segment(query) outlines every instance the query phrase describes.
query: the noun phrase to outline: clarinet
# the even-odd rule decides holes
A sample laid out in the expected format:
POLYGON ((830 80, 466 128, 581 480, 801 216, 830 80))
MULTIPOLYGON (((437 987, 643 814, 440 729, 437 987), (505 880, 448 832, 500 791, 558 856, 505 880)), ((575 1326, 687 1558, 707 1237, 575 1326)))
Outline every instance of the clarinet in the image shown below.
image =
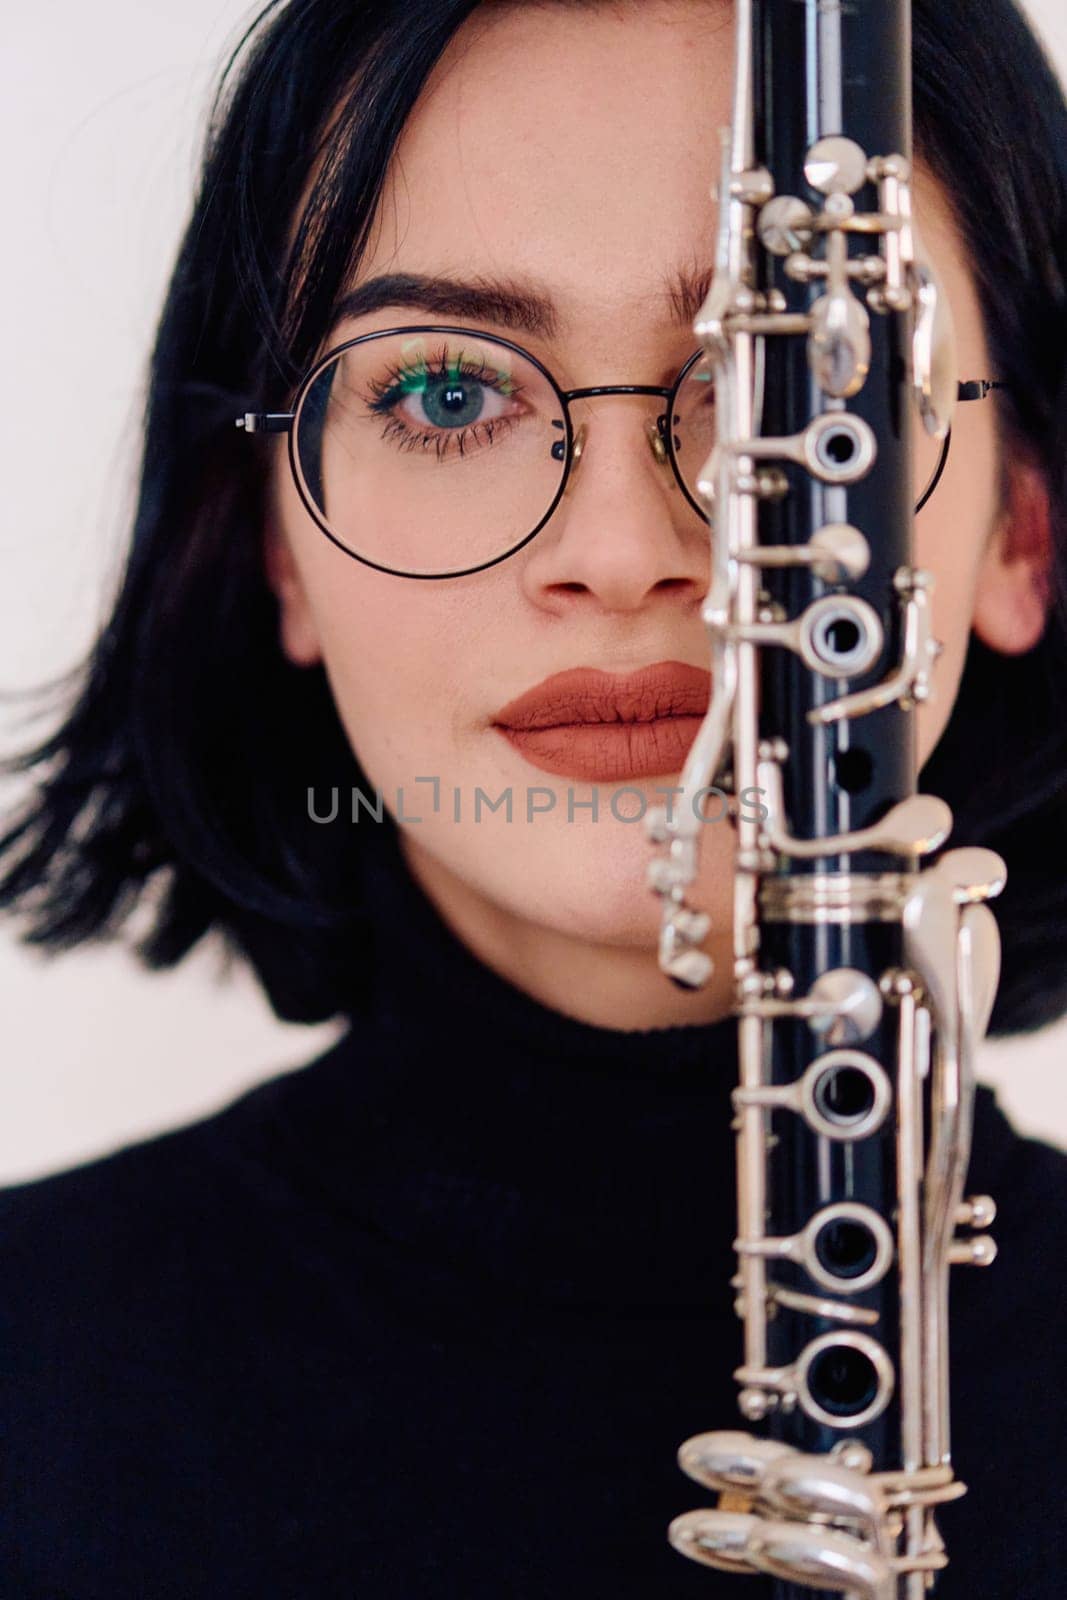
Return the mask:
POLYGON ((935 1510, 966 1491, 951 1469, 948 1405, 948 1281, 950 1264, 993 1260, 991 1198, 963 1198, 972 1124, 975 1052, 987 1025, 999 976, 999 933, 987 902, 1004 884, 1004 862, 985 848, 942 850, 953 820, 943 800, 916 793, 915 708, 929 697, 939 644, 931 630, 931 579, 913 560, 912 428, 944 438, 957 394, 951 321, 933 269, 918 258, 910 205, 910 0, 738 0, 732 126, 723 132, 713 284, 695 323, 715 401, 715 441, 698 486, 710 519, 711 577, 703 611, 711 652, 712 696, 671 805, 649 812, 649 883, 662 900, 659 966, 682 988, 699 989, 709 977, 708 916, 686 902, 698 865, 703 793, 719 779, 731 790, 736 857, 733 944, 740 1083, 734 1092, 737 1169, 736 1306, 744 1329, 738 1409, 754 1430, 701 1433, 682 1444, 678 1464, 718 1502, 675 1518, 668 1537, 681 1554, 726 1572, 771 1574, 776 1600, 843 1593, 857 1600, 922 1600, 947 1562, 935 1510))

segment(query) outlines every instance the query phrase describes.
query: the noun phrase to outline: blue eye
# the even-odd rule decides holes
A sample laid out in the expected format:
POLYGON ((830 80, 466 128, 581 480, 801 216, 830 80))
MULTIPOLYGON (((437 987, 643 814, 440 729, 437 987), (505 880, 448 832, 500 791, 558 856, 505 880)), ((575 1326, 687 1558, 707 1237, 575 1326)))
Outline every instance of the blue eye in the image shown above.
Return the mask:
POLYGON ((384 381, 371 381, 370 412, 387 420, 382 437, 393 441, 399 448, 433 447, 441 458, 453 448, 462 456, 473 446, 491 444, 496 430, 517 420, 515 405, 519 390, 511 374, 486 367, 483 362, 465 362, 461 356, 444 350, 431 361, 392 368, 384 381))
POLYGON ((467 426, 478 420, 485 407, 485 392, 480 384, 473 382, 460 382, 450 379, 444 385, 429 384, 420 396, 422 407, 428 419, 434 426, 447 427, 467 426))

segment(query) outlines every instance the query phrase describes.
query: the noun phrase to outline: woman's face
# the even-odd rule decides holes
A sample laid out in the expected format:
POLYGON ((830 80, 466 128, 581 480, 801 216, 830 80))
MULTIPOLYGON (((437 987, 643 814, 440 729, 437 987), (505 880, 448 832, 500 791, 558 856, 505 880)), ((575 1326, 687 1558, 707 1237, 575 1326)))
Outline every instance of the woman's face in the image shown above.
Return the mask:
MULTIPOLYGON (((302 506, 278 447, 269 564, 282 607, 283 645, 294 662, 323 662, 353 751, 399 824, 408 865, 454 928, 488 964, 559 1009, 619 1027, 709 1018, 727 1005, 733 837, 728 824, 705 826, 701 878, 690 898, 712 912, 719 977, 702 996, 682 995, 655 968, 659 905, 644 883, 650 851, 633 793, 612 798, 624 787, 660 804, 681 766, 667 739, 666 771, 600 781, 541 769, 493 724, 500 709, 550 676, 581 666, 623 675, 657 662, 706 667, 709 651, 700 612, 708 581, 708 532, 650 449, 645 430, 660 404, 642 396, 587 401, 589 430, 579 472, 540 534, 507 560, 466 577, 416 582, 357 563, 323 536, 302 506), (475 821, 476 791, 493 800, 510 790, 513 815, 484 805, 475 821)), ((472 317, 396 304, 337 325, 328 343, 408 323, 456 323, 513 339, 539 357, 564 389, 603 384, 668 384, 694 349, 693 311, 672 289, 713 260, 717 128, 730 121, 733 28, 727 8, 653 1, 636 8, 505 7, 479 10, 456 37, 407 125, 389 175, 376 229, 356 283, 384 274, 419 274, 520 287, 552 305, 551 325, 516 329, 485 308, 472 317)), ((956 694, 972 620, 998 649, 1028 649, 1041 625, 1030 578, 1007 560, 998 514, 993 400, 959 409, 946 476, 917 522, 918 563, 935 574, 934 623, 945 648, 936 670, 937 701, 919 713, 920 758, 933 749, 956 694)), ((933 182, 919 179, 916 217, 954 308, 961 378, 991 377, 976 295, 960 244, 933 182)))

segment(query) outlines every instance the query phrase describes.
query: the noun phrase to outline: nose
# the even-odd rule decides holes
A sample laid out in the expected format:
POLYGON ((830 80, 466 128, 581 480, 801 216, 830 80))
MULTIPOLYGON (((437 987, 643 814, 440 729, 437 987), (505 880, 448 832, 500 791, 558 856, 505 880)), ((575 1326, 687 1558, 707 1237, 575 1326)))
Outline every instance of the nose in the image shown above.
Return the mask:
POLYGON ((707 590, 709 578, 709 531, 684 496, 676 480, 656 420, 665 403, 656 397, 616 394, 572 403, 575 445, 566 489, 550 520, 531 543, 523 570, 523 582, 533 602, 556 611, 593 607, 609 612, 634 612, 660 598, 679 604, 699 604, 707 590))

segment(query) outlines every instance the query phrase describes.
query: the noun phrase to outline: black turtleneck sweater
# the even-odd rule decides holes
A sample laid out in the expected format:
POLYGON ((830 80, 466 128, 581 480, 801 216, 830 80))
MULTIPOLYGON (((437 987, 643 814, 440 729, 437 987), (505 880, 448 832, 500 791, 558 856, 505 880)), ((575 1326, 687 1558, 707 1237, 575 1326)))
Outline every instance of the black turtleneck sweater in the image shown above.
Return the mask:
MULTIPOLYGON (((768 1582, 713 1573, 675 1555, 664 1538, 670 1518, 711 1498, 679 1473, 674 1452, 684 1437, 710 1427, 739 1427, 732 1370, 740 1358, 740 1327, 732 1308, 734 1023, 631 1033, 592 1027, 545 1008, 484 967, 451 934, 409 876, 384 831, 372 885, 377 946, 366 1005, 341 1043, 314 1063, 254 1089, 215 1116, 66 1172, 0 1192, 0 1595, 5 1600, 693 1600, 767 1596, 768 1582)), ((1000 1259, 986 1272, 958 1268, 953 1290, 954 1459, 971 1492, 940 1519, 953 1558, 937 1600, 1061 1600, 1066 1579, 1064 1358, 1067 1157, 1015 1134, 985 1089, 980 1091, 970 1189, 998 1197, 1000 1259)))

